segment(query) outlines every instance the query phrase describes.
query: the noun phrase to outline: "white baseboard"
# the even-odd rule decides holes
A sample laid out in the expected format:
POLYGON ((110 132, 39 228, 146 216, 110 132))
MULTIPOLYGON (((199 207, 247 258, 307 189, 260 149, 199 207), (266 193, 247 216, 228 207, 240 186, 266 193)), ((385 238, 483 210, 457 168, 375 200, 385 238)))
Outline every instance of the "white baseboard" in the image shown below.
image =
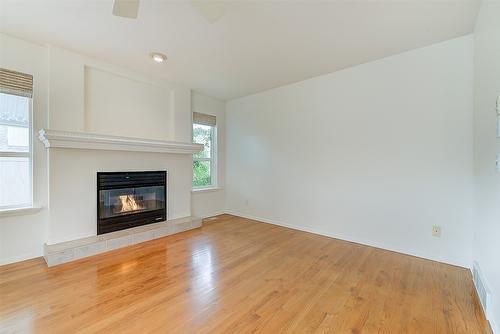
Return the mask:
POLYGON ((2 259, 0 259, 0 266, 5 265, 11 264, 17 262, 19 262, 36 258, 44 256, 43 255, 43 253, 28 253, 22 255, 8 258, 2 259))
POLYGON ((489 320, 488 320, 490 324, 490 326, 492 330, 493 334, 499 334, 500 332, 499 328, 496 324, 493 318, 489 320))
POLYGON ((471 264, 440 257, 432 256, 428 254, 424 254, 416 250, 401 249, 401 248, 370 240, 363 240, 355 237, 336 234, 327 231, 301 226, 292 225, 279 221, 251 215, 239 212, 235 210, 226 210, 225 213, 270 224, 284 227, 306 232, 320 235, 355 243, 377 248, 413 256, 425 259, 448 264, 465 268, 470 270, 471 264))
POLYGON ((216 211, 211 213, 210 213, 199 216, 199 217, 203 219, 215 216, 221 215, 225 213, 225 211, 216 211))

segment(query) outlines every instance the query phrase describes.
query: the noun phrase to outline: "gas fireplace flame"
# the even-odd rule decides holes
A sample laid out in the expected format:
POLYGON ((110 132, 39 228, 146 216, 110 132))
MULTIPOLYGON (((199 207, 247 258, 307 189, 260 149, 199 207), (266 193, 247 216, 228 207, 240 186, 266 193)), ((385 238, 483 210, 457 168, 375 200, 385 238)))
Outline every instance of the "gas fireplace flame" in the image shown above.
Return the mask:
POLYGON ((144 209, 144 206, 136 201, 134 195, 120 195, 119 198, 121 204, 121 208, 120 212, 126 212, 140 210, 144 209))

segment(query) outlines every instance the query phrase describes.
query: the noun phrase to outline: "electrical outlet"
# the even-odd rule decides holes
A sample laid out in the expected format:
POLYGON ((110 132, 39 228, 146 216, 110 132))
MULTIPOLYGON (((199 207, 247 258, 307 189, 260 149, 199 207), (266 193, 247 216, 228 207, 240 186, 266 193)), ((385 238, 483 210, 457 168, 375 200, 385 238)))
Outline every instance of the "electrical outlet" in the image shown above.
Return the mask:
POLYGON ((249 201, 247 198, 245 201, 245 206, 248 206, 249 205, 249 201))
POLYGON ((432 228, 432 235, 435 237, 441 237, 441 226, 435 225, 432 228))

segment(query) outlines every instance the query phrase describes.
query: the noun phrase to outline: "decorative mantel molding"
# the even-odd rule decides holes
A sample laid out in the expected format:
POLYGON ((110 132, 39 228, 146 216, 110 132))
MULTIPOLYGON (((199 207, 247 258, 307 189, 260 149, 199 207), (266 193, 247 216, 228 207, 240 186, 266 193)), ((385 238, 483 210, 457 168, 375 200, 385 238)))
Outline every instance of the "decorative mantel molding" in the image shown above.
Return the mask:
POLYGON ((204 145, 190 143, 165 141, 125 137, 106 135, 77 132, 72 132, 44 129, 39 130, 39 138, 46 148, 64 148, 79 149, 102 150, 123 151, 146 152, 184 154, 192 154, 201 151, 204 145))

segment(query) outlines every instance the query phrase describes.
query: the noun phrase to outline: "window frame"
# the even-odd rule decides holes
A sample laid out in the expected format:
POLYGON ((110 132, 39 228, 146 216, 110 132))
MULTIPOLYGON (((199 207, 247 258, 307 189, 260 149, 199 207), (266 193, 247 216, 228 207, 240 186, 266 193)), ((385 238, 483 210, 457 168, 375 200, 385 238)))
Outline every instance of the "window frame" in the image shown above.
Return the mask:
MULTIPOLYGON (((28 99, 28 133, 29 137, 28 142, 28 152, 10 152, 0 151, 0 158, 5 157, 9 158, 12 157, 19 157, 28 158, 29 178, 29 202, 16 205, 6 205, 4 206, 0 205, 0 211, 15 210, 20 209, 33 208, 34 199, 33 196, 33 130, 33 97, 23 96, 28 99)), ((6 92, 2 92, 3 94, 10 95, 16 95, 14 94, 10 94, 6 92)))
POLYGON ((210 161, 210 184, 205 186, 194 186, 192 183, 192 189, 196 191, 196 190, 200 190, 213 189, 217 188, 217 125, 209 125, 193 122, 192 125, 192 139, 194 144, 194 126, 197 125, 209 126, 211 129, 211 158, 205 158, 195 157, 195 154, 193 154, 193 160, 192 169, 195 161, 210 161))

